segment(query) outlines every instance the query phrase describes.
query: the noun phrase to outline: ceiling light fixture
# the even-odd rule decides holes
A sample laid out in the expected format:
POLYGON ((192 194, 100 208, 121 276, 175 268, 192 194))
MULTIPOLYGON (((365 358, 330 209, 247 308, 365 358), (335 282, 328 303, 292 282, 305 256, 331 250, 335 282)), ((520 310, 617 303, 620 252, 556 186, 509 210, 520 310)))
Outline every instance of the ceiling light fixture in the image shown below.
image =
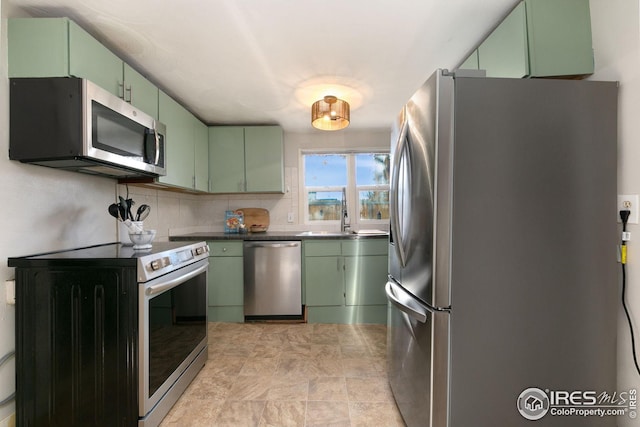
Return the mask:
POLYGON ((332 131, 346 128, 350 122, 350 106, 346 101, 339 99, 336 96, 328 95, 323 97, 324 98, 313 103, 311 111, 311 121, 313 127, 322 130, 327 130, 332 131))

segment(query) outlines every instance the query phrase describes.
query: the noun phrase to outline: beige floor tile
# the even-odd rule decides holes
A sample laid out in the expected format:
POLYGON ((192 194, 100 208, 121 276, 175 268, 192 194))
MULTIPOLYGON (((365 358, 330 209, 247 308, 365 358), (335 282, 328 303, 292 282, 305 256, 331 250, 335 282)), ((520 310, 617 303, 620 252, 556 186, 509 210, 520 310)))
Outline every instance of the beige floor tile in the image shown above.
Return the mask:
POLYGON ((243 367, 245 360, 244 358, 231 357, 225 356, 216 356, 209 358, 205 365, 201 371, 201 375, 211 376, 226 375, 233 376, 237 376, 243 367))
POLYGON ((164 427, 173 423, 184 426, 212 426, 221 409, 224 405, 224 401, 212 401, 196 399, 190 399, 183 396, 173 407, 159 426, 164 427))
POLYGON ((271 384, 271 376, 239 376, 228 393, 228 400, 243 400, 248 401, 263 400, 267 400, 268 391, 271 384))
POLYGON ((345 377, 376 377, 384 376, 386 371, 385 368, 385 362, 383 359, 375 358, 346 358, 342 360, 343 370, 345 377))
POLYGON ((236 380, 235 376, 206 376, 201 374, 195 378, 186 390, 183 396, 185 399, 204 400, 226 400, 233 385, 236 380))
POLYGON ((386 371, 386 325, 378 325, 227 323, 210 323, 208 327, 209 337, 209 360, 162 423, 160 427, 225 426, 333 426, 340 427, 363 426, 404 426, 389 388, 386 371))
POLYGON ((274 374, 279 362, 279 358, 275 357, 266 358, 260 357, 251 357, 246 359, 244 365, 240 371, 239 375, 243 375, 256 376, 254 375, 270 376, 274 374))
POLYGON ((348 395, 349 402, 387 402, 394 403, 393 395, 389 386, 387 378, 381 377, 359 377, 355 378, 346 378, 346 384, 348 395))
POLYGON ((305 424, 306 401, 267 401, 258 426, 263 427, 303 427, 305 424))
POLYGON ((302 400, 306 401, 308 396, 309 380, 305 378, 297 377, 272 377, 267 394, 267 399, 270 401, 279 401, 283 400, 292 401, 302 400))
POLYGON ((341 344, 340 346, 341 354, 341 358, 362 358, 371 356, 369 349, 366 345, 362 344, 341 344))
MULTIPOLYGON (((266 402, 264 401, 227 401, 222 407, 213 425, 211 426, 220 427, 254 427, 258 425, 263 414, 266 402)), ((186 426, 190 424, 185 424, 186 426)))
POLYGON ((338 400, 343 401, 347 401, 347 391, 344 377, 320 377, 309 380, 308 400, 323 401, 338 400))
POLYGON ((378 426, 393 427, 404 427, 404 423, 394 403, 366 402, 350 402, 349 406, 351 426, 364 427, 378 426))
POLYGON ((307 401, 306 422, 306 426, 350 426, 350 422, 349 407, 346 401, 307 401))

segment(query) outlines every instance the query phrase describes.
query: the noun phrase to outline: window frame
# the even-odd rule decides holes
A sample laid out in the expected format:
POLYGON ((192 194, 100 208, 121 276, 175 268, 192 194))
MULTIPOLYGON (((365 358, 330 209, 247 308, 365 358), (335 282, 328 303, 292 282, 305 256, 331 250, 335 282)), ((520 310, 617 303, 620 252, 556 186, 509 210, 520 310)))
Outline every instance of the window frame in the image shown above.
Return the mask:
POLYGON ((324 149, 299 149, 299 212, 300 224, 313 227, 317 226, 340 227, 340 220, 312 220, 308 217, 309 207, 309 192, 320 191, 342 192, 342 186, 305 186, 305 155, 328 155, 333 154, 346 156, 347 178, 346 192, 347 208, 351 229, 389 227, 389 219, 360 219, 359 191, 390 191, 390 184, 378 184, 357 186, 356 179, 356 154, 392 154, 379 147, 377 148, 360 148, 356 150, 324 149))

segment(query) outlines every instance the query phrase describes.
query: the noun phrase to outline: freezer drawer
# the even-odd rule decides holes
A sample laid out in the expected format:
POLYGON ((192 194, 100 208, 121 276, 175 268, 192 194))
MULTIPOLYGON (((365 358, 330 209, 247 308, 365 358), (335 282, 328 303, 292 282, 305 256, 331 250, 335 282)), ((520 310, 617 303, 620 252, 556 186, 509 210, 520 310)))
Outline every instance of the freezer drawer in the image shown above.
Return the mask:
POLYGON ((275 242, 259 241, 246 241, 244 245, 244 314, 246 319, 265 317, 276 317, 285 318, 295 316, 302 317, 301 276, 301 241, 279 241, 275 242))

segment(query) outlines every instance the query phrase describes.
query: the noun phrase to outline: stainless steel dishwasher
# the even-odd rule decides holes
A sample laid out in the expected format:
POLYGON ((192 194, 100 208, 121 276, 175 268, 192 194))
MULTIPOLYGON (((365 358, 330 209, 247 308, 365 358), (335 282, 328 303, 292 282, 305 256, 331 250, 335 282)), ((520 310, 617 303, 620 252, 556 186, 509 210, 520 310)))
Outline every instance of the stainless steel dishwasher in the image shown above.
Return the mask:
POLYGON ((274 319, 300 319, 302 315, 301 290, 301 241, 245 241, 244 246, 244 310, 245 320, 274 319))

